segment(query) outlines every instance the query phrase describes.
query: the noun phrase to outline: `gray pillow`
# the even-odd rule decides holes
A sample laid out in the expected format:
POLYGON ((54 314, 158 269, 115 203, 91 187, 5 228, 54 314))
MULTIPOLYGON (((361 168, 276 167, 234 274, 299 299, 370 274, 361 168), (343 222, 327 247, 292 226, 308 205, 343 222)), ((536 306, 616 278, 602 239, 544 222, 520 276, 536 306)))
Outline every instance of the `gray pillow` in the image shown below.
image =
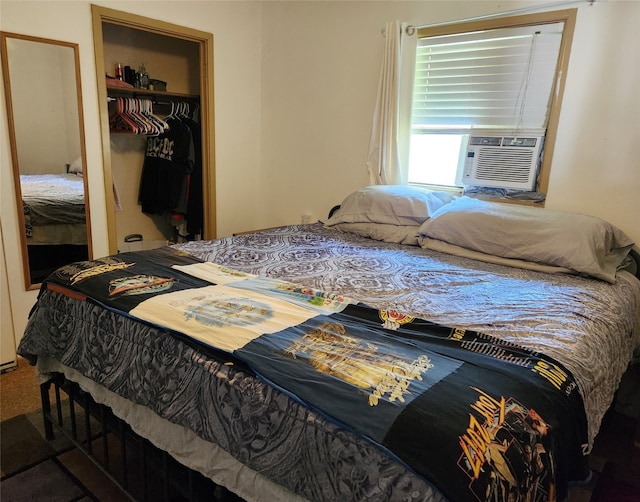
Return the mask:
POLYGON ((619 229, 605 221, 588 215, 528 206, 484 201, 463 196, 435 211, 420 227, 419 235, 490 255, 506 258, 529 261, 568 269, 573 272, 590 276, 614 283, 616 272, 633 245, 633 241, 619 229))
POLYGON ((74 174, 81 174, 83 173, 82 162, 82 158, 78 157, 71 163, 69 167, 68 172, 74 174))
POLYGON ((331 226, 341 223, 378 223, 394 225, 419 225, 427 219, 431 213, 454 199, 454 195, 446 192, 442 192, 406 185, 373 185, 365 187, 354 192, 345 198, 340 207, 324 225, 331 226))
POLYGON ((462 257, 474 259, 479 261, 529 270, 555 274, 560 273, 565 274, 573 272, 568 269, 552 265, 548 265, 531 261, 503 257, 492 255, 450 244, 441 240, 433 239, 423 236, 417 237, 418 245, 422 248, 462 257))
POLYGON ((337 223, 331 227, 344 232, 351 233, 376 240, 393 243, 418 246, 417 238, 419 225, 395 225, 380 223, 337 223))

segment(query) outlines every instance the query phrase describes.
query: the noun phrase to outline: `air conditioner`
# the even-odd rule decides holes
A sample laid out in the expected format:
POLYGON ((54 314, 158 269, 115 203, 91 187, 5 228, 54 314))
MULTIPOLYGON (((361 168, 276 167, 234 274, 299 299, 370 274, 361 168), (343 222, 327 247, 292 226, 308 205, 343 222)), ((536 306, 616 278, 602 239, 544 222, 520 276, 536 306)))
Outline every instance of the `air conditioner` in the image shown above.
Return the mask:
POLYGON ((510 136, 470 136, 463 170, 462 183, 466 186, 477 186, 497 188, 505 188, 525 190, 534 190, 545 135, 518 137, 510 136))

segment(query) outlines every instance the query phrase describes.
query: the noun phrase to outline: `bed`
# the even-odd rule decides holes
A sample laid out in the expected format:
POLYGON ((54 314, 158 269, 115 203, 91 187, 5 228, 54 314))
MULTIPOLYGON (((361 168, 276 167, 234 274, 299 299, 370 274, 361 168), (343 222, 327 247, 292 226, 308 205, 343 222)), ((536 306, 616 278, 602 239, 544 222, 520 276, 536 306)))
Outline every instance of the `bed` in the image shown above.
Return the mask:
POLYGON ((197 241, 149 251, 126 253, 65 266, 45 280, 17 352, 36 364, 43 379, 58 373, 78 385, 158 448, 246 500, 390 500, 565 500, 571 486, 589 479, 586 460, 601 421, 636 350, 640 333, 640 286, 633 244, 620 230, 595 218, 537 209, 512 209, 420 189, 367 187, 348 196, 326 223, 289 226, 210 241, 197 241), (562 243, 548 241, 549 232, 566 234, 562 243), (590 234, 580 241, 576 231, 590 234))
POLYGON ((58 174, 20 175, 20 179, 23 205, 26 240, 31 284, 41 283, 44 278, 57 268, 67 263, 87 259, 89 255, 88 248, 84 187, 80 159, 67 166, 68 173, 58 174))
POLYGON ((86 245, 87 241, 84 187, 83 177, 74 173, 59 174, 21 175, 20 179, 24 212, 27 241, 27 245, 52 245, 63 244, 86 245))

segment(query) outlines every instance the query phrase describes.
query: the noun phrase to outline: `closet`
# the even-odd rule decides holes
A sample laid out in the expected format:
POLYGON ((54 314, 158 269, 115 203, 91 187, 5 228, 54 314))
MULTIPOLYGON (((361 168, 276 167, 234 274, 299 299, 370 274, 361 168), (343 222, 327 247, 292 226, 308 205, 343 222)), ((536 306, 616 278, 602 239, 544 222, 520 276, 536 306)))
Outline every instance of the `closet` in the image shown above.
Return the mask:
POLYGON ((140 16, 92 5, 95 53, 103 148, 104 177, 110 253, 130 249, 127 241, 142 238, 142 247, 152 247, 168 241, 216 238, 213 114, 213 36, 207 33, 140 16), (149 186, 156 182, 158 160, 153 152, 163 145, 171 144, 172 160, 169 188, 178 189, 187 199, 181 201, 180 209, 175 211, 149 200, 149 186), (185 126, 191 137, 188 167, 183 176, 183 157, 185 134, 179 133, 185 126), (160 130, 163 122, 175 125, 164 133, 160 130))

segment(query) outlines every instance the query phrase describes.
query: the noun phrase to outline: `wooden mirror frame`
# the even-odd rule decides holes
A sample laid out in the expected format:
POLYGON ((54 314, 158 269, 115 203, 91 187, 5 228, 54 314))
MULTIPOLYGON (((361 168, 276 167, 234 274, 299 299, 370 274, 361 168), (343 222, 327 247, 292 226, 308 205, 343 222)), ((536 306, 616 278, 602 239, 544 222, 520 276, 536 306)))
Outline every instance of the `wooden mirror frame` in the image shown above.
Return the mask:
MULTIPOLYGON (((14 108, 12 93, 8 50, 7 43, 8 39, 15 39, 70 48, 73 52, 75 75, 76 98, 78 121, 79 142, 83 176, 84 198, 88 259, 92 259, 93 255, 91 232, 91 225, 87 169, 86 162, 86 150, 79 54, 79 45, 74 43, 7 32, 0 32, 0 40, 2 59, 3 76, 6 100, 7 116, 14 183, 17 206, 18 226, 19 224, 22 256, 22 264, 24 280, 26 290, 34 290, 40 288, 40 283, 33 281, 30 267, 27 236, 25 229, 25 219, 22 201, 22 191, 20 179, 20 161, 18 153, 18 143, 16 134, 14 108)), ((41 76, 46 79, 46 74, 41 76)))
POLYGON ((113 254, 118 252, 115 203, 113 191, 113 176, 111 164, 111 146, 109 124, 108 98, 105 77, 105 69, 103 39, 103 23, 113 24, 197 43, 199 47, 200 71, 200 94, 201 108, 200 121, 202 138, 203 212, 202 238, 206 240, 216 238, 215 169, 215 156, 213 70, 213 34, 141 16, 99 6, 92 4, 93 35, 101 126, 105 190, 109 251, 113 254))

